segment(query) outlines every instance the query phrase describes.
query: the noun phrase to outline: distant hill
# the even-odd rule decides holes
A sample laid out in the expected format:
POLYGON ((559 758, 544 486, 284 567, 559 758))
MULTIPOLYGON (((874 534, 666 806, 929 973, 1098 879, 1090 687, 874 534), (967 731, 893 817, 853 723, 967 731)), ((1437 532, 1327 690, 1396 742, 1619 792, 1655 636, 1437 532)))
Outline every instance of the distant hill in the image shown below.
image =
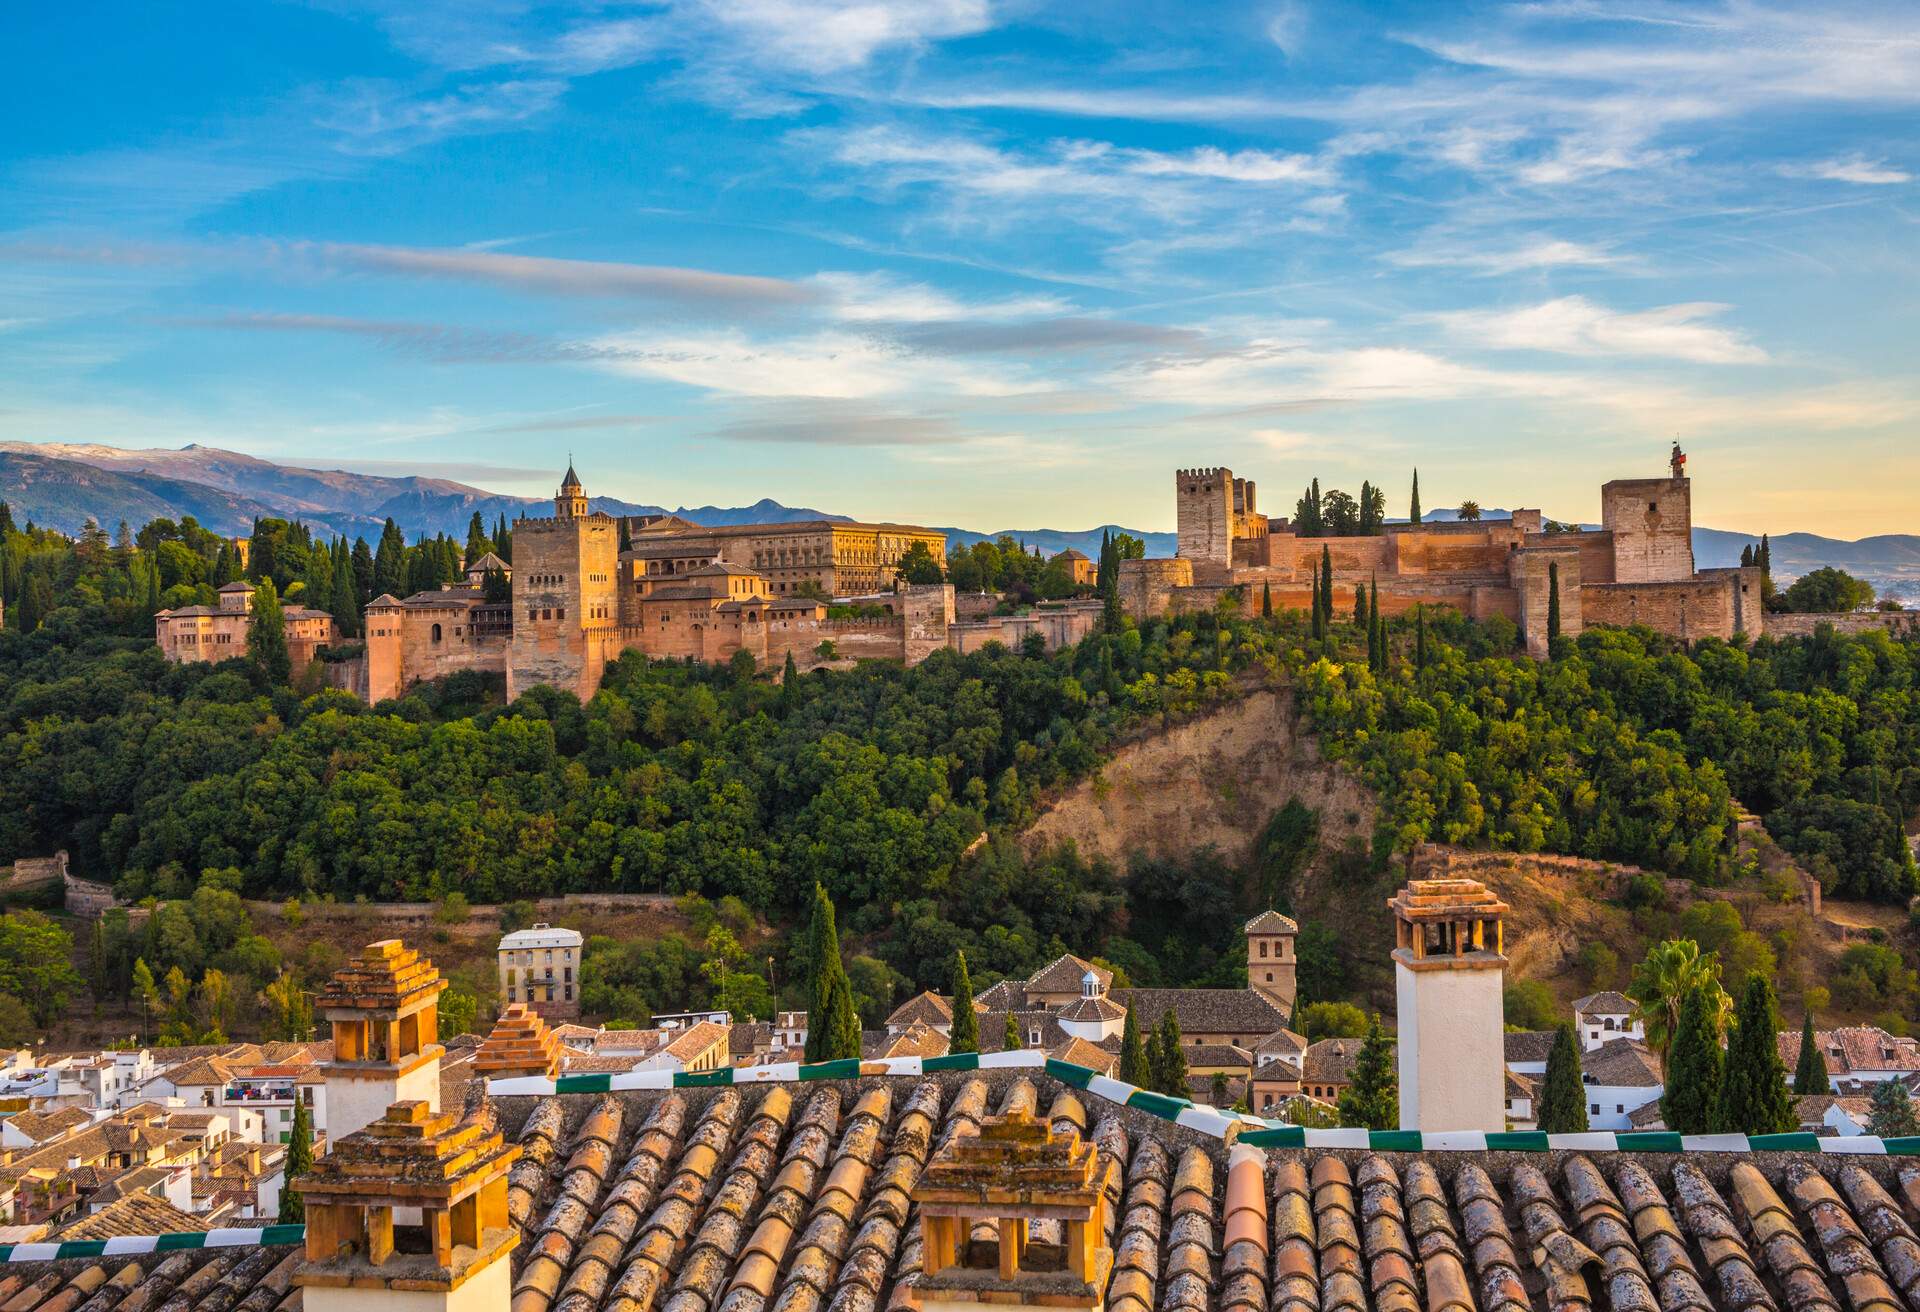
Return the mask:
MULTIPOLYGON (((390 516, 409 538, 440 532, 463 537, 475 511, 486 523, 542 510, 547 499, 503 495, 453 480, 415 476, 387 476, 285 465, 197 443, 177 449, 127 449, 94 444, 41 444, 0 442, 0 500, 8 501, 16 517, 76 533, 90 515, 110 530, 122 519, 135 527, 153 517, 193 516, 207 527, 228 535, 245 534, 258 516, 300 519, 319 532, 373 538, 390 516)), ((1880 535, 1849 542, 1801 532, 1772 538, 1774 572, 1783 582, 1825 565, 1846 569, 1891 595, 1920 598, 1920 535, 1880 535)), ((938 529, 959 546, 1007 535, 1048 555, 1071 548, 1096 558, 1103 532, 1119 530, 1143 539, 1149 556, 1170 556, 1175 552, 1175 534, 1104 523, 1081 531, 1047 528, 980 531, 955 526, 938 529)), ((697 524, 786 523, 809 520, 848 521, 849 516, 762 499, 748 506, 663 507, 598 496, 591 505, 610 514, 675 514, 697 524)), ((1758 535, 1708 528, 1694 529, 1696 563, 1706 568, 1737 565, 1742 546, 1757 544, 1758 535)), ((1427 523, 1456 520, 1453 509, 1435 509, 1424 516, 1427 523)), ((1488 507, 1485 518, 1505 518, 1510 512, 1488 507)))

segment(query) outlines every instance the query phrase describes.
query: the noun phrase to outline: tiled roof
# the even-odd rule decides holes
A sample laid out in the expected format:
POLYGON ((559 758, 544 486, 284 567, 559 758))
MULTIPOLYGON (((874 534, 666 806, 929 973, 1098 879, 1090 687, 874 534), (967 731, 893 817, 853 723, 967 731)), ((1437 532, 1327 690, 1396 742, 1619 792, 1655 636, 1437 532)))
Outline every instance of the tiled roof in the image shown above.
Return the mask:
MULTIPOLYGON (((1820 1045, 1829 1075, 1841 1075, 1851 1072, 1920 1071, 1920 1040, 1893 1035, 1878 1027, 1856 1026, 1816 1032, 1816 1042, 1820 1045)), ((1784 1063, 1790 1071, 1797 1067, 1801 1035, 1799 1030, 1778 1033, 1777 1042, 1784 1063)))
POLYGON ((1628 1114, 1628 1119, 1633 1131, 1637 1132, 1663 1130, 1667 1128, 1664 1119, 1664 1111, 1660 1098, 1653 1098, 1628 1114))
POLYGON ((1112 973, 1070 953, 1060 956, 1037 971, 1025 982, 1028 992, 1077 993, 1081 991, 1085 974, 1092 969, 1102 991, 1111 987, 1112 973))
POLYGON ((1299 1056, 1277 1055, 1261 1060, 1254 1072, 1253 1079, 1262 1082, 1298 1082, 1302 1076, 1299 1056))
POLYGON ((1230 1066, 1251 1069, 1253 1061, 1251 1052, 1244 1048, 1229 1044, 1208 1043, 1188 1046, 1186 1050, 1189 1067, 1219 1067, 1230 1066))
POLYGON ((1590 1084, 1621 1087, 1659 1087, 1662 1081, 1653 1057, 1644 1044, 1632 1039, 1617 1039, 1582 1053, 1581 1064, 1583 1077, 1590 1084))
POLYGON ((1246 922, 1243 932, 1250 934, 1258 933, 1297 934, 1298 930, 1297 922, 1277 911, 1269 909, 1262 912, 1246 922))
POLYGON ((1548 1060, 1556 1037, 1556 1032, 1551 1030, 1534 1031, 1509 1031, 1504 1034, 1504 1060, 1508 1063, 1543 1063, 1548 1060))
POLYGON ((888 1045, 882 1055, 889 1057, 932 1057, 944 1055, 949 1050, 949 1040, 944 1034, 916 1020, 888 1045))
POLYGON ((1334 1084, 1347 1082, 1350 1070, 1360 1050, 1363 1040, 1355 1038, 1331 1038, 1315 1042, 1306 1049, 1301 1062, 1301 1077, 1304 1082, 1314 1084, 1334 1084))
POLYGON ((36 1144, 42 1144, 91 1123, 93 1117, 85 1109, 69 1106, 46 1112, 21 1111, 8 1118, 9 1124, 36 1144))
POLYGON ((991 1011, 1019 1010, 1025 1006, 1025 988, 1022 982, 1010 979, 1000 981, 976 994, 976 1001, 991 1011))
POLYGON ((1058 1019, 1078 1022, 1123 1021, 1127 1010, 1105 997, 1082 997, 1061 1008, 1058 1013, 1058 1019))
POLYGON ((106 1239, 130 1235, 155 1235, 167 1233, 202 1232, 209 1228, 204 1222, 161 1199, 149 1194, 130 1194, 114 1201, 105 1207, 55 1235, 59 1241, 106 1239))
POLYGON ((1575 1014, 1629 1014, 1636 1006, 1631 999, 1616 991, 1609 990, 1590 994, 1575 1000, 1571 1007, 1575 1014))
POLYGON ((1179 989, 1137 988, 1112 990, 1110 996, 1116 1002, 1135 1011, 1135 1021, 1143 1033, 1170 1007, 1177 1017, 1183 1034, 1210 1033, 1244 1036, 1255 1041, 1285 1027, 1289 1016, 1267 997, 1252 989, 1179 989))
POLYGON ((1056 1049, 1049 1050, 1049 1055, 1055 1059, 1086 1067, 1105 1075, 1114 1075, 1118 1068, 1118 1054, 1076 1036, 1070 1038, 1056 1049))
MULTIPOLYGON (((1026 1110, 1091 1142, 1113 1268, 1102 1293, 1111 1312, 1841 1312, 1895 1312, 1920 1305, 1920 1243, 1904 1210, 1920 1198, 1920 1162, 1807 1153, 1433 1152, 1235 1147, 1042 1076, 982 1071, 906 1078, 495 1100, 504 1127, 523 1152, 509 1174, 509 1219, 520 1231, 514 1312, 906 1312, 922 1254, 912 1190, 941 1143, 977 1132, 989 1115, 1026 1110)), ((298 1251, 268 1247, 0 1265, 0 1299, 15 1312, 275 1312, 284 1304, 298 1251)), ((1058 1242, 1057 1221, 1034 1222, 1036 1243, 1058 1242)))
POLYGON ((1305 1036, 1289 1029, 1280 1029, 1260 1039, 1255 1045, 1253 1050, 1256 1057, 1261 1058, 1280 1056, 1291 1056, 1297 1059, 1304 1051, 1308 1042, 1305 1036))
POLYGON ((1505 1071, 1504 1094, 1508 1100, 1517 1098, 1530 1099, 1535 1096, 1535 1086, 1532 1078, 1509 1071, 1505 1071))
POLYGON ((886 1025, 888 1029, 908 1027, 916 1023, 927 1025, 951 1025, 953 1017, 951 1000, 929 990, 915 995, 893 1011, 887 1018, 886 1025))

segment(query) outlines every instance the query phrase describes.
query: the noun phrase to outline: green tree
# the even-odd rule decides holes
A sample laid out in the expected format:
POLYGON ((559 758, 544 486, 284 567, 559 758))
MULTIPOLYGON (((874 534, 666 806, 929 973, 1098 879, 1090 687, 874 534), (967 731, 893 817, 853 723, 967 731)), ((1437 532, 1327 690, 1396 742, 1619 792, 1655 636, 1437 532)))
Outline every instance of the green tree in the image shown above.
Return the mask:
POLYGON ((1368 1030, 1349 1072, 1349 1083, 1337 1100, 1342 1126, 1379 1130, 1398 1129, 1399 1113, 1394 1043, 1383 1031, 1377 1013, 1371 1017, 1368 1030))
POLYGON ((1007 1051, 1018 1050, 1024 1047, 1024 1037, 1016 1015, 1010 1011, 1006 1013, 1002 1048, 1007 1051))
POLYGON ((35 1042, 39 1033, 31 1009, 12 993, 0 992, 0 1043, 13 1047, 25 1047, 35 1042))
POLYGON ((291 678, 291 662, 285 631, 284 614, 275 585, 271 578, 263 578, 254 590, 247 639, 247 654, 259 667, 270 685, 284 686, 291 678))
POLYGON ((1822 567, 1800 577, 1780 595, 1787 611, 1806 613, 1845 613, 1865 608, 1873 604, 1875 593, 1872 585, 1836 568, 1822 567))
POLYGON ((1333 570, 1329 546, 1323 543, 1322 554, 1319 572, 1319 581, 1321 592, 1323 621, 1330 626, 1333 621, 1334 612, 1333 570))
POLYGON ((10 993, 28 1005, 37 1023, 45 1027, 65 1014, 72 995, 85 983, 72 964, 74 946, 70 933, 37 911, 24 910, 0 916, 0 992, 10 993))
POLYGON ((1262 588, 1261 615, 1263 619, 1272 619, 1274 613, 1270 582, 1263 581, 1262 588))
POLYGON ((964 952, 957 951, 954 956, 951 983, 951 1001, 953 1016, 949 1040, 949 1052, 954 1053, 979 1052, 979 1031, 973 993, 964 952))
POLYGON ((1311 636, 1317 644, 1325 639, 1326 633, 1327 616, 1322 601, 1319 566, 1316 562, 1313 568, 1311 585, 1312 589, 1310 625, 1311 636))
POLYGON ((1667 1069, 1668 1058, 1679 1024, 1680 1014, 1687 998, 1697 989, 1705 989, 1713 1014, 1713 1026, 1716 1037, 1724 1027, 1732 1002, 1720 985, 1720 962, 1710 954, 1702 956, 1698 943, 1690 939, 1669 940, 1652 945, 1642 962, 1635 968, 1626 993, 1635 1002, 1635 1016, 1645 1027, 1648 1046, 1658 1055, 1663 1071, 1667 1069))
POLYGON ((1367 1013, 1353 1003, 1340 1001, 1312 1002, 1299 1010, 1294 1020, 1301 1032, 1310 1042, 1326 1038, 1359 1038, 1366 1034, 1369 1024, 1367 1013))
POLYGON ((294 1182, 312 1170, 314 1159, 312 1112, 304 1101, 296 1100, 287 1146, 277 1222, 283 1225, 304 1223, 303 1196, 292 1187, 294 1182))
MULTIPOLYGON (((841 1037, 834 1028, 839 1018, 830 1015, 835 1002, 836 983, 844 979, 844 967, 840 953, 834 905, 822 885, 816 884, 814 904, 808 937, 807 961, 809 973, 810 1023, 804 1055, 807 1062, 821 1062, 842 1055, 836 1051, 841 1037)), ((848 989, 847 1005, 851 1010, 851 993, 848 989)), ((858 1056, 857 1046, 852 1056, 858 1056)))
POLYGON ((1476 501, 1470 499, 1462 502, 1457 511, 1457 518, 1462 521, 1471 522, 1478 522, 1481 518, 1481 508, 1476 501))
POLYGON ((1804 1016, 1800 1048, 1793 1087, 1796 1096, 1821 1095, 1831 1093, 1831 1088, 1823 1052, 1817 1040, 1812 1011, 1808 1010, 1804 1016))
POLYGON ((1553 1134, 1583 1133, 1589 1129, 1588 1108, 1582 1076, 1580 1049, 1571 1023, 1562 1022, 1558 1027, 1548 1060, 1537 1114, 1538 1127, 1542 1132, 1553 1134))
POLYGON ((1169 1096, 1184 1098, 1191 1096, 1188 1084, 1188 1065, 1179 1023, 1173 1009, 1169 1007, 1162 1015, 1157 1030, 1155 1049, 1152 1060, 1155 1087, 1160 1092, 1169 1096))
POLYGON ((1423 522, 1423 515, 1420 497, 1418 472, 1416 468, 1413 472, 1409 514, 1409 522, 1417 527, 1423 522))
MULTIPOLYGON (((470 566, 476 561, 493 550, 492 544, 486 532, 484 524, 479 512, 475 511, 470 519, 463 561, 463 565, 470 566)), ((626 533, 626 521, 622 518, 622 534, 626 533)))
POLYGON ((896 569, 897 576, 910 585, 938 584, 944 581, 944 572, 924 541, 914 541, 901 557, 896 569))
MULTIPOLYGON (((276 1040, 300 1042, 311 1041, 314 1031, 314 1014, 309 994, 301 988, 299 978, 292 971, 284 971, 261 991, 261 1002, 268 1015, 268 1037, 276 1040)), ((443 1017, 445 1011, 443 994, 441 1013, 443 1017)))
POLYGON ((1920 1134, 1920 1121, 1916 1117, 1912 1096, 1900 1079, 1889 1079, 1875 1083, 1869 1096, 1870 1106, 1867 1132, 1882 1139, 1907 1138, 1920 1134))
POLYGON ((141 1005, 143 1018, 142 1037, 151 1031, 153 1017, 161 1011, 161 1000, 159 990, 151 970, 144 959, 136 958, 132 974, 132 993, 141 1005))
POLYGON ((1661 1103, 1663 1119, 1670 1130, 1684 1134, 1705 1134, 1715 1129, 1724 1081, 1724 1059, 1720 1043, 1722 1015, 1716 982, 1698 984, 1685 992, 1667 1063, 1661 1103))
POLYGON ((1427 666, 1429 659, 1428 637, 1423 602, 1416 605, 1415 666, 1416 670, 1424 670, 1427 666))
POLYGON ((1217 1108, 1226 1108, 1230 1102, 1228 1077, 1223 1073, 1216 1071, 1211 1078, 1209 1088, 1209 1104, 1217 1108))
POLYGON ((1503 1009, 1505 1024, 1519 1030, 1540 1031, 1555 1029, 1559 1021, 1560 1007, 1551 990, 1542 980, 1517 980, 1506 986, 1503 995, 1503 1009))
POLYGON ((1749 974, 1728 1042, 1725 1075, 1722 1084, 1719 1123, 1721 1130, 1755 1135, 1790 1132, 1796 1128, 1797 1120, 1778 1046, 1779 1018, 1773 988, 1764 974, 1749 974))
POLYGON ((475 1033, 479 1014, 479 1000, 475 992, 455 984, 440 994, 438 1016, 441 1035, 450 1036, 475 1033))
POLYGON ((1550 645, 1561 637, 1561 602, 1558 563, 1549 561, 1548 571, 1549 591, 1547 617, 1547 638, 1550 645))
MULTIPOLYGON (((828 1002, 823 1020, 826 1043, 820 1060, 827 1061, 858 1058, 861 1054, 861 1032, 859 1018, 851 993, 850 982, 842 970, 831 981, 828 1002)), ((809 1035, 811 1039, 811 1019, 809 1035)))
POLYGON ((1123 1027, 1118 1079, 1137 1088, 1152 1088, 1154 1083, 1154 1073, 1145 1042, 1143 1041, 1133 1006, 1128 1005, 1123 1027))

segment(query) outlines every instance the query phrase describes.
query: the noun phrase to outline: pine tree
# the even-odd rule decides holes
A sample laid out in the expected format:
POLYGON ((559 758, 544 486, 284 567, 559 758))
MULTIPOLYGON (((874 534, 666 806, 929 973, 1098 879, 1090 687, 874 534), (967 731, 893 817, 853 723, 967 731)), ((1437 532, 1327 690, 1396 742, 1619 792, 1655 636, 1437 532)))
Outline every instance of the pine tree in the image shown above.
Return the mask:
MULTIPOLYGON (((844 980, 844 967, 840 954, 834 905, 822 886, 817 884, 808 940, 808 966, 810 973, 811 1016, 804 1056, 807 1062, 827 1061, 839 1053, 831 1051, 838 1043, 830 1018, 836 982, 844 980)), ((849 1055, 859 1056, 856 1038, 855 1051, 849 1055)))
POLYGON ((1561 1023, 1548 1059, 1537 1116, 1538 1128, 1543 1132, 1551 1134, 1583 1133, 1589 1129, 1588 1110, 1581 1070, 1580 1049, 1571 1024, 1561 1023))
POLYGON ((1006 1013, 1003 1038, 1003 1050, 1010 1051, 1022 1049, 1024 1045, 1024 1037, 1017 1016, 1010 1011, 1006 1013))
POLYGON ((1895 1078, 1875 1083, 1870 1095, 1870 1112, 1867 1132, 1882 1139, 1907 1138, 1920 1134, 1920 1121, 1916 1118, 1912 1098, 1903 1081, 1895 1078))
POLYGON ((1558 566, 1558 562, 1550 562, 1548 571, 1549 591, 1546 627, 1549 646, 1561 636, 1561 599, 1558 566))
POLYGON ((1757 972, 1750 974, 1736 1013, 1735 1027, 1728 1040, 1726 1068, 1722 1085, 1718 1129, 1755 1135, 1792 1132, 1798 1124, 1778 1046, 1779 1018, 1773 988, 1765 976, 1757 972))
POLYGON ((1683 1134, 1705 1134, 1714 1129, 1724 1076, 1724 1059, 1720 1045, 1717 1007, 1710 988, 1697 987, 1686 993, 1668 1056, 1666 1082, 1661 1099, 1662 1117, 1669 1130, 1683 1134))
POLYGON ((1818 1045, 1812 1013, 1809 1009, 1804 1018, 1800 1049, 1793 1088, 1794 1093, 1798 1096, 1821 1095, 1831 1093, 1831 1087, 1825 1065, 1824 1054, 1818 1045))
POLYGON ((1397 1080, 1393 1043, 1384 1033, 1376 1012, 1371 1018, 1369 1028, 1349 1073, 1349 1084, 1337 1100, 1341 1124, 1346 1127, 1385 1130, 1397 1128, 1399 1119, 1397 1080))
POLYGON ((1188 1066, 1178 1019, 1170 1006, 1163 1014, 1158 1027, 1156 1050, 1153 1063, 1156 1089, 1167 1096, 1186 1098, 1190 1093, 1188 1086, 1188 1066))
POLYGON ((949 1040, 949 1053, 979 1052, 978 1018, 975 1011, 973 991, 963 951, 956 951, 952 970, 951 1001, 953 1016, 949 1040))
POLYGON ((295 1180, 311 1171, 314 1162, 312 1113, 306 1102, 296 1100, 287 1147, 277 1222, 281 1224, 296 1224, 304 1222, 303 1196, 291 1187, 295 1180))
POLYGON ((271 578, 263 578, 254 590, 247 639, 248 654, 261 669, 269 683, 278 686, 286 685, 291 679, 291 661, 285 633, 284 611, 271 578))
POLYGON ((1129 1006, 1126 1011, 1121 1044, 1118 1079, 1137 1088, 1150 1088, 1153 1083, 1153 1070, 1146 1046, 1141 1035, 1133 1008, 1129 1006))
POLYGON ((385 522, 377 549, 374 554, 371 592, 373 596, 385 594, 402 595, 407 590, 407 551, 403 537, 395 521, 389 517, 385 522))
POLYGON ((1410 523, 1418 527, 1423 521, 1423 515, 1420 498, 1418 472, 1416 467, 1413 473, 1409 518, 1410 523))
POLYGON ((1273 603, 1270 582, 1263 582, 1261 609, 1261 614, 1263 619, 1271 620, 1273 616, 1273 603))

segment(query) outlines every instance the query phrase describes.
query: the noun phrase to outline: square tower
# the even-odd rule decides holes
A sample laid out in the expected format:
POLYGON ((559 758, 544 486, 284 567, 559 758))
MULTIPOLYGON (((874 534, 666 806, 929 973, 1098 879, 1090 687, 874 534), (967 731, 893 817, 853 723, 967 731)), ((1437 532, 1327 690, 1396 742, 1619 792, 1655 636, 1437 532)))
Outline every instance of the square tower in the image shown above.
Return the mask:
POLYGON ((1250 919, 1243 928, 1247 938, 1248 987, 1268 998, 1291 1015, 1297 995, 1295 942, 1298 934, 1297 922, 1271 908, 1250 919))
POLYGON ((1510 908, 1479 882, 1467 879, 1415 879, 1387 902, 1396 922, 1397 945, 1394 951, 1397 997, 1399 1103, 1401 1129, 1499 1132, 1505 1129, 1504 965, 1503 923, 1510 908))
POLYGON ((592 510, 571 465, 555 500, 556 514, 551 518, 520 518, 513 523, 512 632, 507 661, 507 694, 510 700, 534 685, 543 683, 573 691, 584 701, 598 689, 608 635, 618 624, 618 520, 592 510))
POLYGON ((1230 468, 1198 468, 1176 470, 1177 556, 1193 560, 1197 577, 1209 565, 1224 571, 1231 567, 1235 498, 1235 481, 1230 468))
POLYGON ((1604 529, 1613 534, 1615 559, 1614 582, 1626 583, 1689 580, 1696 571, 1691 536, 1690 480, 1685 473, 1686 456, 1674 445, 1668 479, 1611 480, 1602 487, 1602 517, 1604 529))

